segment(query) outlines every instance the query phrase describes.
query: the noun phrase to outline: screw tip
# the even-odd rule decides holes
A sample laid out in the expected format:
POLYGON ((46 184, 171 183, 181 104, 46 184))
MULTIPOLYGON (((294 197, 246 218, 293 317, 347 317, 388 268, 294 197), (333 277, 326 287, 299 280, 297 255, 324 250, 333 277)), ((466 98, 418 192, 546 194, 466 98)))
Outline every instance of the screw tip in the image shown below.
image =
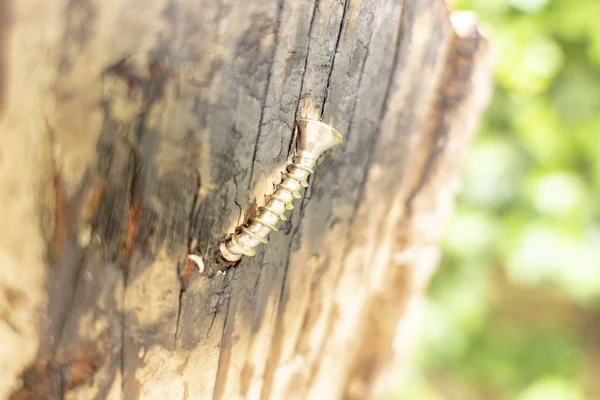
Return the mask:
POLYGON ((242 254, 234 253, 232 253, 229 249, 227 245, 227 241, 220 243, 220 252, 224 259, 230 262, 234 262, 238 261, 242 258, 242 254))

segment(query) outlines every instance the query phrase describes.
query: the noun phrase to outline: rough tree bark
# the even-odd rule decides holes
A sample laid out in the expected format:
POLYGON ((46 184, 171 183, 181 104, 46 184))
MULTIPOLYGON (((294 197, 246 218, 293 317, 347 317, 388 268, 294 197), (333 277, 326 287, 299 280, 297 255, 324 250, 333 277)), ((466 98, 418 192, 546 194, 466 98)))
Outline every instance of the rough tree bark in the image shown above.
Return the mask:
POLYGON ((460 166, 489 91, 488 47, 468 14, 451 17, 443 0, 122 0, 0 0, 0 395, 3 399, 354 399, 377 398, 397 384, 398 370, 405 366, 420 295, 437 261, 436 243, 451 208, 460 166), (293 147, 294 121, 300 117, 320 118, 343 133, 345 142, 320 161, 305 196, 267 246, 229 270, 215 252, 220 240, 264 201, 293 147), (202 274, 185 257, 191 252, 203 256, 206 267, 202 274))

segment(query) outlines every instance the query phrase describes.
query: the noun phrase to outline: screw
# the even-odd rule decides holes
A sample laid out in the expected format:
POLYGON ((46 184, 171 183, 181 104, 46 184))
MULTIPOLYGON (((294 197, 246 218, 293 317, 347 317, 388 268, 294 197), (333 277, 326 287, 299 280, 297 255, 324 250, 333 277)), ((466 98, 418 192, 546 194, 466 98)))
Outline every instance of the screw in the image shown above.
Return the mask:
POLYGON ((307 178, 311 174, 318 158, 328 149, 342 142, 342 135, 332 127, 320 121, 305 118, 298 121, 298 134, 296 151, 292 161, 287 166, 280 183, 276 185, 276 191, 267 198, 265 205, 259 208, 258 215, 236 229, 220 246, 221 255, 228 261, 233 262, 240 260, 243 255, 253 256, 255 252, 254 248, 261 243, 267 243, 269 232, 278 230, 276 226, 279 220, 286 220, 285 211, 293 209, 292 200, 303 197, 300 193, 301 187, 308 187, 307 178))

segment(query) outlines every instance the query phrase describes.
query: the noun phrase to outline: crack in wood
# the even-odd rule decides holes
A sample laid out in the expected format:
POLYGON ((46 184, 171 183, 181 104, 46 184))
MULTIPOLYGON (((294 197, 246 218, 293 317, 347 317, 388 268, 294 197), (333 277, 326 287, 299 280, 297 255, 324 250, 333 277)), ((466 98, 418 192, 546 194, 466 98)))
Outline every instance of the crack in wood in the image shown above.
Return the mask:
MULTIPOLYGON (((54 194, 54 228, 48 243, 48 260, 56 275, 70 283, 66 288, 56 287, 48 288, 48 308, 56 314, 51 314, 51 341, 46 344, 48 353, 54 355, 65 331, 67 322, 72 309, 82 266, 81 250, 75 236, 72 221, 79 212, 81 200, 79 195, 75 194, 72 199, 68 198, 64 181, 58 164, 55 133, 46 119, 46 129, 48 136, 49 156, 52 179, 52 187, 54 194)), ((81 183, 79 192, 84 191, 85 183, 81 183)))
POLYGON ((182 308, 182 302, 184 294, 187 289, 193 273, 197 267, 195 263, 187 257, 190 254, 194 254, 194 249, 192 248, 193 240, 194 223, 199 209, 199 202, 201 186, 201 180, 200 173, 196 170, 196 191, 194 196, 189 214, 188 221, 189 226, 187 236, 187 253, 184 257, 182 270, 180 272, 180 287, 178 299, 176 323, 174 338, 174 344, 176 344, 178 334, 182 308))
MULTIPOLYGON (((229 284, 229 280, 227 278, 223 279, 223 283, 220 291, 215 294, 219 296, 215 305, 214 313, 212 314, 212 318, 205 337, 208 338, 211 330, 214 324, 216 318, 220 310, 220 307, 224 298, 227 303, 224 307, 227 309, 229 302, 226 295, 229 284)), ((229 273, 231 274, 235 274, 235 268, 229 273)))
MULTIPOLYGON (((378 116, 375 133, 370 138, 368 146, 367 160, 364 168, 362 178, 359 184, 358 196, 355 202, 350 219, 350 226, 354 225, 358 211, 359 206, 363 200, 365 195, 365 187, 371 168, 375 151, 375 147, 381 134, 381 123, 388 109, 388 104, 394 83, 395 71, 397 70, 401 51, 400 51, 403 41, 405 33, 408 30, 406 25, 409 0, 402 0, 402 12, 398 27, 394 49, 394 56, 390 74, 383 100, 383 105, 378 116)), ((349 241, 346 250, 347 252, 351 244, 349 241)), ((349 229, 348 233, 352 232, 349 229)))
MULTIPOLYGON (((303 96, 302 96, 306 74, 308 69, 308 65, 309 59, 311 52, 311 43, 314 24, 317 12, 318 5, 320 0, 315 0, 314 3, 311 19, 309 24, 308 35, 306 50, 306 55, 299 87, 298 100, 297 106, 294 115, 294 119, 295 129, 297 126, 298 114, 300 110, 300 106, 303 100, 303 96)), ((291 152, 291 147, 294 140, 294 136, 290 141, 290 147, 288 150, 288 154, 292 153, 291 152)))
MULTIPOLYGON (((313 28, 318 6, 320 0, 315 0, 308 32, 307 49, 305 61, 299 89, 298 102, 294 116, 294 120, 295 126, 298 117, 298 113, 300 109, 300 105, 302 101, 302 94, 304 87, 304 83, 311 51, 310 50, 310 45, 312 37, 313 28)), ((283 266, 284 272, 283 279, 280 291, 279 304, 281 304, 283 294, 285 285, 286 285, 287 273, 290 261, 292 244, 296 233, 299 228, 299 223, 297 223, 288 243, 287 253, 287 259, 283 266)), ((302 210, 305 201, 303 196, 300 206, 300 210, 302 210)), ((291 154, 291 146, 294 141, 293 138, 290 142, 290 148, 287 152, 291 154)), ((288 220, 292 221, 292 216, 290 216, 288 220)))
MULTIPOLYGON (((287 284, 288 273, 296 237, 300 229, 303 215, 310 198, 310 193, 305 193, 300 204, 299 215, 299 219, 292 231, 287 248, 286 260, 283 265, 284 272, 278 299, 277 308, 278 306, 277 318, 279 319, 285 303, 285 288, 287 284)), ((275 368, 274 366, 279 360, 281 350, 279 341, 276 339, 278 334, 284 335, 281 331, 275 334, 271 350, 271 356, 267 362, 263 386, 261 392, 261 399, 269 399, 272 390, 275 368)), ((343 7, 342 15, 340 19, 339 28, 328 74, 323 101, 320 112, 322 117, 326 105, 331 84, 331 76, 334 68, 335 58, 340 42, 349 6, 348 1, 339 2, 343 7)), ((304 68, 301 80, 298 104, 294 116, 294 121, 296 121, 302 99, 302 95, 307 68, 310 55, 310 46, 313 28, 319 2, 319 0, 315 0, 309 30, 307 46, 307 55, 305 61, 304 68)), ((292 139, 287 153, 291 153, 291 149, 293 141, 292 139)), ((314 181, 314 174, 310 179, 314 181)), ((290 216, 290 221, 292 220, 292 216, 290 216)))
POLYGON ((250 167, 250 173, 249 182, 252 183, 253 181, 255 166, 258 154, 258 150, 263 129, 263 123, 267 99, 272 76, 275 55, 279 44, 279 32, 284 2, 284 0, 279 0, 276 15, 276 22, 273 35, 274 35, 274 43, 272 46, 272 50, 267 74, 266 83, 264 86, 264 91, 262 95, 262 99, 260 100, 261 106, 261 112, 258 125, 258 131, 252 157, 250 167))
POLYGON ((336 57, 338 53, 340 42, 346 21, 348 9, 349 9, 349 0, 340 0, 340 3, 343 7, 343 9, 335 45, 332 54, 331 64, 328 75, 327 80, 325 94, 324 99, 321 106, 320 115, 323 116, 325 108, 328 98, 330 90, 332 74, 334 68, 336 57))
MULTIPOLYGON (((363 57, 355 91, 357 94, 362 86, 362 81, 364 76, 367 63, 366 61, 369 57, 371 40, 373 35, 375 19, 375 12, 373 12, 370 23, 370 28, 368 37, 367 42, 365 46, 365 53, 363 57)), ((356 113, 356 109, 358 102, 358 95, 353 100, 349 120, 350 122, 344 138, 348 143, 353 129, 353 124, 356 113)))

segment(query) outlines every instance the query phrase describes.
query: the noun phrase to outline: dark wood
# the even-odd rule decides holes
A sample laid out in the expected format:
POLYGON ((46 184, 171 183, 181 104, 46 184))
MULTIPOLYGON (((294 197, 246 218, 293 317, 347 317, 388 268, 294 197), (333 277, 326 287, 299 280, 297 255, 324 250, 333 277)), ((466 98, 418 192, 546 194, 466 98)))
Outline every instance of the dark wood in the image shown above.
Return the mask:
POLYGON ((450 14, 442 0, 250 0, 132 0, 108 2, 100 0, 11 0, 0 3, 0 225, 0 399, 374 399, 399 386, 399 371, 406 366, 421 295, 436 264, 440 231, 451 210, 462 161, 490 92, 488 49, 470 14, 450 14), (232 268, 218 256, 218 243, 264 201, 294 148, 294 121, 301 117, 319 118, 341 131, 346 141, 320 160, 305 195, 267 246, 232 268), (200 272, 186 255, 200 254, 206 267, 200 272))

